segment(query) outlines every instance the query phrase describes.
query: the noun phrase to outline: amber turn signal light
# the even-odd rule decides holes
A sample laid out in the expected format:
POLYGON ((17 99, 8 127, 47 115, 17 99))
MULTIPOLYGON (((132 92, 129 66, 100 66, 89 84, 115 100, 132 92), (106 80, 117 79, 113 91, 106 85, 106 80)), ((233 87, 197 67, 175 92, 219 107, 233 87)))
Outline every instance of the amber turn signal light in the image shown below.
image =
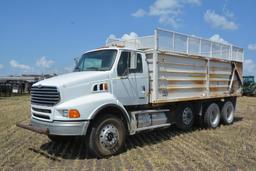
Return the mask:
POLYGON ((75 109, 71 109, 70 111, 69 109, 69 116, 68 114, 69 118, 79 118, 80 116, 80 115, 79 111, 75 109))

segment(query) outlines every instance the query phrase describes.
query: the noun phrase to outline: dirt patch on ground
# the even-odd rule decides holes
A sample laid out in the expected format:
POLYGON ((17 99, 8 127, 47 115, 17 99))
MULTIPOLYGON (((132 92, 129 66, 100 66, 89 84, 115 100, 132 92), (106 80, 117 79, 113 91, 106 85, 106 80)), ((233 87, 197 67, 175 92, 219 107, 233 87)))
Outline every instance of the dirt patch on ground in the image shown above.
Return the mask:
POLYGON ((126 144, 126 151, 119 155, 106 159, 96 159, 91 157, 88 153, 86 145, 81 139, 76 138, 68 142, 58 143, 51 142, 46 136, 39 135, 16 127, 15 123, 21 121, 29 122, 30 114, 29 115, 30 108, 29 97, 25 96, 19 97, 12 97, 1 99, 0 104, 1 108, 0 113, 0 168, 4 170, 39 170, 43 169, 70 170, 199 170, 215 170, 219 169, 232 170, 254 170, 256 166, 256 98, 250 97, 241 97, 238 101, 236 117, 234 124, 229 126, 221 126, 214 130, 209 130, 195 127, 192 131, 184 132, 178 130, 174 127, 164 130, 160 130, 128 137, 126 144))

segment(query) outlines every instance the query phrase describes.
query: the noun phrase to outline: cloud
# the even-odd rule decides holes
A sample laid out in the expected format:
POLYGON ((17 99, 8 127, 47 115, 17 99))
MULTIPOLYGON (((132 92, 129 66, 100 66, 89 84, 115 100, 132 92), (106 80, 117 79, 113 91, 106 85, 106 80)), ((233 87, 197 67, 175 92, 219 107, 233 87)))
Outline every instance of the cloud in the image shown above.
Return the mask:
POLYGON ((114 34, 110 34, 108 38, 109 39, 118 39, 114 34))
POLYGON ((158 17, 158 19, 159 23, 163 24, 167 24, 172 26, 174 27, 178 27, 181 20, 179 17, 182 13, 185 5, 190 5, 190 6, 194 5, 198 6, 201 4, 201 0, 155 0, 155 2, 150 6, 148 11, 146 11, 143 9, 138 9, 136 12, 132 13, 132 16, 137 17, 142 17, 146 15, 149 16, 154 16, 158 17))
POLYGON ((201 5, 201 0, 187 0, 187 3, 191 4, 200 5, 201 5))
POLYGON ((132 16, 137 17, 142 17, 146 15, 146 11, 142 9, 138 9, 137 11, 131 14, 132 16))
POLYGON ((180 19, 172 17, 166 16, 167 15, 163 15, 159 17, 159 23, 164 24, 168 24, 174 27, 174 28, 178 28, 180 24, 179 23, 180 19))
POLYGON ((69 67, 71 66, 67 67, 64 67, 64 73, 69 73, 73 71, 74 69, 74 67, 69 67))
POLYGON ((124 34, 121 38, 121 40, 125 41, 126 40, 135 39, 139 36, 134 32, 129 33, 131 34, 124 34))
POLYGON ((232 12, 228 9, 227 8, 227 0, 225 0, 223 7, 223 10, 222 11, 225 16, 231 19, 234 18, 234 13, 232 12))
POLYGON ((252 44, 250 44, 248 45, 248 49, 254 51, 256 50, 256 43, 252 44))
POLYGON ((123 34, 121 38, 119 38, 115 35, 114 34, 110 34, 107 39, 106 41, 107 43, 109 39, 120 40, 124 41, 128 40, 135 39, 138 37, 137 33, 133 32, 132 32, 128 34, 127 33, 123 34))
POLYGON ((228 44, 229 44, 228 41, 225 40, 221 37, 219 36, 221 35, 215 34, 211 37, 210 36, 210 40, 221 43, 228 44))
POLYGON ((63 73, 64 72, 65 73, 69 73, 73 71, 75 67, 75 63, 69 66, 64 67, 63 73))
POLYGON ((234 30, 238 29, 238 25, 232 21, 230 20, 226 17, 218 14, 213 10, 208 9, 204 15, 204 20, 213 27, 216 28, 218 28, 226 30, 234 30))
POLYGON ((110 42, 108 41, 114 40, 114 41, 118 39, 114 34, 110 34, 106 40, 106 44, 110 42))
POLYGON ((256 76, 256 62, 251 59, 245 59, 244 62, 244 75, 252 75, 256 76))
POLYGON ((0 69, 3 69, 4 67, 1 63, 0 65, 0 69))
POLYGON ((176 0, 156 0, 153 5, 150 6, 149 15, 156 16, 162 16, 175 15, 179 14, 182 7, 181 2, 182 1, 176 0))
POLYGON ((49 60, 44 56, 42 57, 41 58, 37 60, 36 65, 37 67, 44 68, 48 69, 51 68, 51 67, 54 63, 54 61, 50 59, 49 60))
POLYGON ((21 64, 15 60, 12 60, 8 63, 10 64, 12 68, 24 70, 28 70, 32 68, 31 67, 27 65, 21 64))
POLYGON ((234 13, 225 8, 223 10, 224 15, 229 18, 231 19, 234 18, 234 13))

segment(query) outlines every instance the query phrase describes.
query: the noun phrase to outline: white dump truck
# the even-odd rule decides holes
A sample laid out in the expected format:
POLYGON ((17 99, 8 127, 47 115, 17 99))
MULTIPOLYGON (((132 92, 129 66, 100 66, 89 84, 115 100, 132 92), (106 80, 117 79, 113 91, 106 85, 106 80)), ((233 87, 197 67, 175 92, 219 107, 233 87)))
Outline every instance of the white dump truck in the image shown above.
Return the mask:
POLYGON ((31 120, 29 125, 18 122, 17 126, 39 133, 46 134, 52 141, 60 141, 67 136, 81 136, 87 141, 89 150, 98 157, 104 157, 119 153, 124 145, 126 136, 132 135, 140 132, 163 128, 167 128, 171 125, 176 125, 179 129, 186 130, 191 128, 196 121, 203 123, 205 127, 212 128, 218 127, 220 123, 227 124, 233 124, 237 97, 241 95, 242 85, 243 49, 230 44, 224 44, 201 38, 161 29, 156 29, 153 35, 126 40, 108 40, 105 47, 92 50, 83 54, 79 60, 73 72, 41 81, 33 85, 31 89, 31 120))

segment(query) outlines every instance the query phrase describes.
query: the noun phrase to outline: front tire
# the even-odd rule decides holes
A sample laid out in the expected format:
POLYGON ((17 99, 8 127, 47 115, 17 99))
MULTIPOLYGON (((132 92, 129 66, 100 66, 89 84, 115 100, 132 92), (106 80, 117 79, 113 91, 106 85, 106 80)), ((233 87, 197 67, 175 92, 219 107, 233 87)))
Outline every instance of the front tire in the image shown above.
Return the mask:
POLYGON ((90 132, 89 139, 89 146, 90 152, 100 158, 104 157, 108 157, 120 153, 124 145, 125 141, 126 132, 125 131, 125 127, 121 119, 109 114, 105 114, 105 116, 98 119, 93 125, 90 132))
POLYGON ((232 124, 234 120, 235 109, 233 103, 230 101, 226 101, 223 106, 221 112, 221 119, 223 123, 223 124, 228 125, 232 124))
POLYGON ((219 126, 220 120, 220 111, 219 107, 216 103, 212 103, 207 107, 204 117, 204 122, 206 127, 215 129, 216 128, 219 126))

